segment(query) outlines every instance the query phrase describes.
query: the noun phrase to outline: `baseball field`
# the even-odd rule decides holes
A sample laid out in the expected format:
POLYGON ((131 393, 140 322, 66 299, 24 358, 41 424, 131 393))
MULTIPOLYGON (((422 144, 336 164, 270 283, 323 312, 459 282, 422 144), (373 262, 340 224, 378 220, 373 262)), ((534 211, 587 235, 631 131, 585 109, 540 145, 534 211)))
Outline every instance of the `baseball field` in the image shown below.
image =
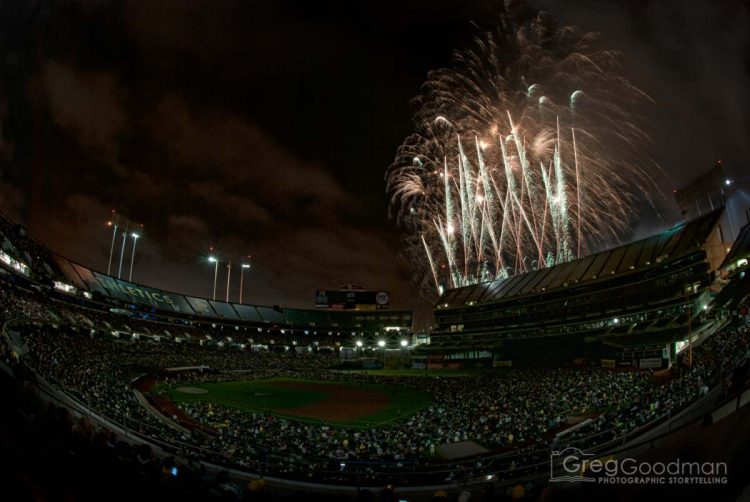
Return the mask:
POLYGON ((273 378, 215 383, 187 384, 169 388, 168 393, 170 400, 177 402, 192 402, 199 401, 215 403, 252 412, 263 412, 307 422, 325 423, 335 425, 361 427, 378 427, 387 426, 407 417, 430 405, 432 398, 428 393, 402 386, 344 381, 321 381, 279 377, 273 378))

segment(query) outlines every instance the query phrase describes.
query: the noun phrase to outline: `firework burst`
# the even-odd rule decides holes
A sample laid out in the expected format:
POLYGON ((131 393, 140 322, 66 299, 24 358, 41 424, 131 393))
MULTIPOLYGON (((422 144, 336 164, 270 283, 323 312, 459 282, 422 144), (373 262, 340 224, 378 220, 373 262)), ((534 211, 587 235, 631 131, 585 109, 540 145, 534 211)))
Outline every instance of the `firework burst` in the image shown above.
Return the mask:
POLYGON ((649 102, 649 98, 619 74, 621 54, 599 48, 598 34, 580 33, 573 27, 559 27, 543 13, 523 23, 504 16, 501 28, 475 38, 473 48, 455 53, 453 67, 431 71, 419 97, 415 98, 415 131, 405 139, 386 175, 392 214, 406 230, 407 248, 418 267, 421 282, 432 291, 500 278, 566 261, 588 253, 601 244, 615 242, 632 217, 636 199, 652 191, 653 183, 645 174, 654 165, 648 154, 650 140, 640 127, 641 119, 631 111, 649 102))

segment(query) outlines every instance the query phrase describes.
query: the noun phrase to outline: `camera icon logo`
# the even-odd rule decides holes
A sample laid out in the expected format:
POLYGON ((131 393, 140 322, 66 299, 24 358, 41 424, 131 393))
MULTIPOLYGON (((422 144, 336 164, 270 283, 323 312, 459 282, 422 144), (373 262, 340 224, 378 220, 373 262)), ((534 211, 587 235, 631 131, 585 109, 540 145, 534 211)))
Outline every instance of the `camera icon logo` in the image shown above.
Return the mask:
POLYGON ((596 482, 595 478, 584 476, 586 463, 596 455, 587 453, 575 447, 568 447, 559 451, 552 451, 550 455, 550 482, 596 482))

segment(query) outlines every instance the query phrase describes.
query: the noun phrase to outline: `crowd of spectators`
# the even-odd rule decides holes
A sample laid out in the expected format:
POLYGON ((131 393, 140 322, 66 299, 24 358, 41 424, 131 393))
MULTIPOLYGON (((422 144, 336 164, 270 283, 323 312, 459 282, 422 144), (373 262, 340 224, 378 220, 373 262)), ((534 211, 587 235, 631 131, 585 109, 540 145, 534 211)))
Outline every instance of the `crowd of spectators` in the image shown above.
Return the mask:
MULTIPOLYGON (((314 425, 262 413, 250 413, 216 403, 196 402, 180 403, 181 408, 192 417, 215 428, 221 434, 211 443, 212 448, 229 448, 236 457, 253 458, 263 451, 283 452, 298 459, 312 458, 329 459, 318 467, 329 467, 339 461, 353 462, 379 460, 399 469, 421 469, 434 458, 436 447, 442 444, 472 440, 492 450, 509 453, 491 462, 494 469, 515 471, 537 461, 544 464, 550 447, 560 448, 566 444, 591 447, 625 436, 646 425, 680 410, 704 393, 722 369, 716 356, 740 356, 746 354, 750 338, 750 333, 745 328, 729 328, 715 335, 694 351, 692 365, 687 367, 686 354, 680 358, 673 380, 659 386, 649 371, 615 371, 598 368, 575 368, 519 369, 482 377, 481 386, 472 378, 372 377, 358 376, 346 378, 416 387, 434 395, 434 404, 401 422, 398 427, 358 429, 314 425), (559 435, 569 417, 590 420, 586 425, 567 435, 559 435)), ((480 463, 478 471, 490 466, 480 463)))
MULTIPOLYGON (((41 321, 15 327, 23 345, 22 360, 42 378, 101 416, 171 448, 182 457, 205 460, 242 467, 252 471, 305 480, 350 481, 350 471, 356 470, 359 480, 381 481, 394 472, 439 473, 437 481, 451 481, 457 477, 489 472, 523 473, 545 460, 550 448, 571 444, 590 447, 620 438, 693 402, 746 355, 750 338, 747 328, 739 326, 724 329, 695 348, 681 354, 668 383, 658 383, 649 371, 578 367, 518 368, 489 372, 481 378, 405 376, 378 376, 330 371, 337 358, 329 352, 299 351, 272 352, 183 342, 164 336, 134 336, 129 332, 113 334, 112 323, 123 322, 120 316, 107 320, 107 315, 64 304, 42 304, 33 293, 3 288, 0 292, 6 319, 21 315, 41 321), (144 404, 132 385, 133 380, 147 374, 162 374, 165 368, 201 366, 207 370, 171 378, 174 382, 221 381, 283 375, 325 380, 347 379, 417 388, 432 395, 433 404, 404 419, 396 427, 356 428, 302 422, 258 412, 252 413, 214 403, 180 403, 182 411, 214 432, 186 431, 144 404), (436 458, 437 446, 471 440, 497 454, 453 468, 436 458), (562 434, 572 417, 587 423, 568 434, 562 434)), ((151 327, 151 333, 164 331, 151 327)))
POLYGON ((3 396, 3 406, 0 415, 0 459, 4 466, 0 472, 3 500, 16 501, 28 500, 131 501, 147 497, 152 500, 211 501, 294 501, 302 499, 311 502, 318 500, 329 502, 352 500, 347 495, 318 495, 291 491, 281 494, 269 492, 265 480, 238 481, 229 478, 227 470, 208 470, 202 463, 170 455, 159 455, 148 444, 138 444, 111 431, 85 416, 77 416, 64 407, 40 400, 40 388, 28 380, 11 379, 5 372, 0 371, 0 392, 3 396))
POLYGON ((40 301, 33 292, 17 288, 11 289, 10 286, 0 287, 0 317, 3 320, 9 320, 15 318, 36 319, 51 322, 56 322, 59 318, 51 306, 40 301))

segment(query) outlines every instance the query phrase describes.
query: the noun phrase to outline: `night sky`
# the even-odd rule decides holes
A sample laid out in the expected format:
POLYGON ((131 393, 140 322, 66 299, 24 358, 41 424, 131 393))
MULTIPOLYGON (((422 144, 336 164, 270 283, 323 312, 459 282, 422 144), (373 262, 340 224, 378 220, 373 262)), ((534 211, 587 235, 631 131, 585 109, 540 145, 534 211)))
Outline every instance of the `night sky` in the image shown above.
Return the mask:
MULTIPOLYGON (((93 268, 106 271, 111 233, 104 223, 113 207, 146 226, 136 257, 135 279, 145 284, 200 296, 211 295, 213 269, 204 261, 211 244, 225 257, 252 254, 253 269, 246 277, 246 302, 312 307, 315 290, 353 282, 391 293, 392 306, 430 310, 410 281, 409 265, 400 255, 399 231, 388 215, 383 173, 411 127, 410 99, 416 95, 429 70, 450 64, 451 50, 468 45, 472 37, 496 23, 499 3, 432 0, 310 2, 306 1, 44 2, 0 0, 0 208, 56 251, 93 268)), ((644 112, 651 122, 654 156, 667 174, 658 183, 666 194, 721 159, 738 187, 733 200, 737 214, 750 204, 747 194, 750 149, 750 7, 749 1, 531 1, 532 8, 548 8, 560 21, 602 33, 609 46, 626 53, 626 75, 655 100, 644 112)), ((652 217, 634 224, 626 240, 672 225, 680 217, 668 195, 652 194, 659 201, 652 217)), ((231 297, 237 299, 239 283, 234 281, 231 297)))

